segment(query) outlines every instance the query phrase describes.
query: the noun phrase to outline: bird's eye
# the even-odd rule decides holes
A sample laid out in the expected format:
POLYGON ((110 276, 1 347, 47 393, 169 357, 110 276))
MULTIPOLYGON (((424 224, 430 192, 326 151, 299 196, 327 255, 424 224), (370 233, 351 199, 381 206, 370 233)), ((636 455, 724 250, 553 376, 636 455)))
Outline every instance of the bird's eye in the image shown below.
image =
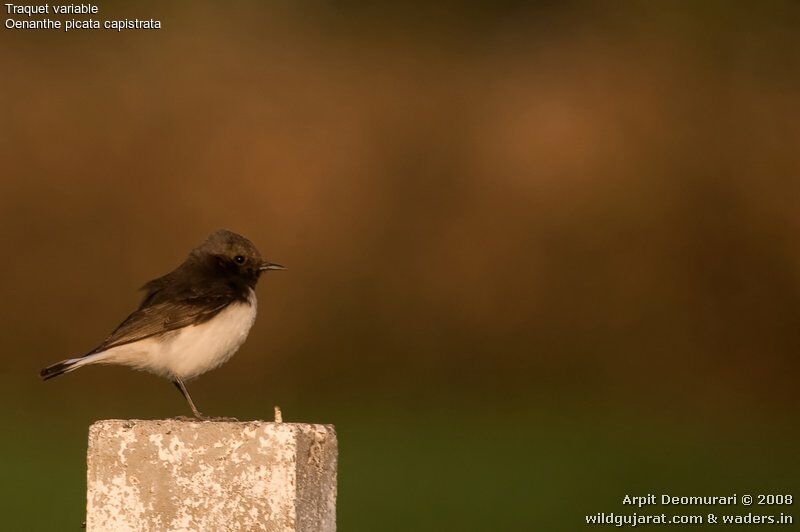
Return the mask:
POLYGON ((234 257, 234 261, 239 264, 243 264, 245 262, 245 258, 241 255, 238 255, 234 257))

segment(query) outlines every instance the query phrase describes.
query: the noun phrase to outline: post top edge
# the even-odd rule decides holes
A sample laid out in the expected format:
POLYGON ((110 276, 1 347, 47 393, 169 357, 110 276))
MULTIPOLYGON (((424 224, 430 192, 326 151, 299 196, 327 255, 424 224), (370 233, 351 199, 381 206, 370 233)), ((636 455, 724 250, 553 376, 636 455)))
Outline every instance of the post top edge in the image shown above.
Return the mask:
POLYGON ((128 428, 150 425, 157 426, 170 425, 187 426, 210 427, 223 427, 228 426, 245 428, 247 427, 262 426, 296 428, 312 428, 316 429, 323 428, 326 430, 336 431, 334 424, 316 423, 280 422, 261 420, 227 421, 202 420, 186 419, 163 418, 165 419, 105 419, 97 420, 91 423, 90 428, 109 426, 113 426, 124 425, 128 428))

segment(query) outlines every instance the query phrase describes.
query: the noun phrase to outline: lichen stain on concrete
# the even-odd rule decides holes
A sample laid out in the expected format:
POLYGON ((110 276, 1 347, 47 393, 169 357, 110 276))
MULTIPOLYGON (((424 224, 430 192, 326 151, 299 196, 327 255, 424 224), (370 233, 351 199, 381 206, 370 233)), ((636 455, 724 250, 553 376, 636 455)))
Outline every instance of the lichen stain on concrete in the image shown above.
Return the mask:
POLYGON ((332 426, 258 422, 238 423, 200 423, 175 420, 153 421, 129 421, 109 420, 95 423, 90 429, 87 486, 87 530, 265 530, 270 531, 335 530, 336 468, 336 435, 332 426))

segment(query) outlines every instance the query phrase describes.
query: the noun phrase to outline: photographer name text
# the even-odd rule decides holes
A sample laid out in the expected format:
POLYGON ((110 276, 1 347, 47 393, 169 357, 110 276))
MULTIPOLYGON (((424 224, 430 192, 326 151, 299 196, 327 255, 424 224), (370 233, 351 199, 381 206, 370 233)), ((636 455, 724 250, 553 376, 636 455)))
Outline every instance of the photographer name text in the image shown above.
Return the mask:
POLYGON ((762 505, 793 505, 793 498, 791 494, 759 494, 753 495, 747 494, 739 495, 735 493, 727 495, 711 495, 697 496, 662 494, 631 495, 627 494, 623 497, 622 504, 640 507, 656 505, 704 505, 708 506, 719 505, 741 506, 762 505))

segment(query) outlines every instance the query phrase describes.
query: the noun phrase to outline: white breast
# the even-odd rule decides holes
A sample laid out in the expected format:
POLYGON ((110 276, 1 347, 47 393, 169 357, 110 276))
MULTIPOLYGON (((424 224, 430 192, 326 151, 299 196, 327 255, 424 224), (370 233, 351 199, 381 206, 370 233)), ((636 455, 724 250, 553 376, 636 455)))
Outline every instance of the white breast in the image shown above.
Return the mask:
POLYGON ((99 363, 113 363, 129 365, 152 372, 167 378, 176 377, 183 379, 191 379, 219 366, 229 360, 244 342, 255 320, 257 309, 256 293, 250 291, 249 301, 232 303, 211 319, 201 324, 183 328, 165 335, 157 339, 147 339, 106 351, 99 363))

